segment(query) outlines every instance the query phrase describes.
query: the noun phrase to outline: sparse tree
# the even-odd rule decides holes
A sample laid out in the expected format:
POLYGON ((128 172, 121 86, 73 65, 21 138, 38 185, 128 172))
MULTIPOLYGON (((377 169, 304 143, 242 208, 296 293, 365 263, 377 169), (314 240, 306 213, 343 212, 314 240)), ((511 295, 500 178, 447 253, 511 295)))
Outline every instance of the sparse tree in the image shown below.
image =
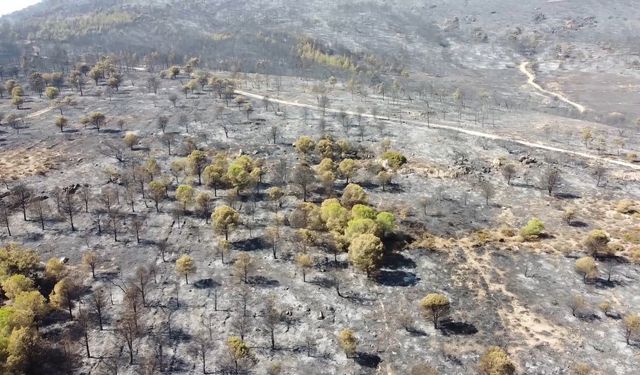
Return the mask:
POLYGON ((84 252, 82 256, 82 261, 83 265, 90 269, 92 276, 93 279, 95 279, 95 268, 99 261, 99 257, 97 253, 95 251, 89 250, 85 252, 84 252))
POLYGON ((246 344, 240 337, 232 336, 227 339, 227 347, 235 366, 235 375, 239 374, 240 367, 240 363, 244 360, 249 359, 251 355, 249 348, 246 344))
POLYGON ((72 232, 76 230, 73 219, 74 219, 74 215, 78 210, 77 199, 73 193, 69 192, 62 192, 62 198, 60 207, 62 211, 66 216, 70 224, 72 232))
POLYGON ((104 326, 104 322, 106 314, 107 298, 105 288, 101 287, 94 290, 91 294, 89 300, 89 304, 94 313, 96 318, 98 322, 99 328, 102 332, 104 326))
POLYGON ((193 274, 196 270, 196 266, 194 262, 193 258, 187 255, 183 255, 176 260, 176 270, 180 275, 184 275, 186 284, 188 284, 188 278, 189 274, 193 274))
POLYGON ((274 296, 270 296, 267 300, 263 312, 263 321, 266 328, 269 334, 270 342, 271 346, 271 350, 276 350, 275 332, 276 328, 282 321, 282 314, 278 309, 276 305, 276 300, 274 296))
POLYGON ((557 189, 560 185, 561 181, 560 173, 558 169, 554 167, 547 167, 541 176, 540 181, 542 188, 546 189, 549 195, 552 196, 553 191, 557 189))
POLYGON ((295 167, 293 171, 292 176, 291 182, 299 187, 302 192, 303 198, 306 203, 309 187, 314 183, 316 179, 315 172, 305 163, 301 163, 295 167))
POLYGON ((502 166, 501 172, 503 176, 507 182, 508 185, 511 185, 511 181, 516 174, 516 170, 515 165, 509 163, 502 166))
POLYGON ((234 264, 235 271, 238 278, 242 280, 245 284, 248 283, 248 275, 254 270, 255 266, 255 262, 249 254, 245 253, 238 254, 238 256, 234 264))
POLYGON ((29 202, 32 196, 32 190, 23 184, 19 184, 14 186, 11 192, 12 199, 15 205, 20 207, 23 214, 23 220, 27 222, 27 217, 26 215, 29 202))
POLYGON ((314 263, 313 260, 312 256, 308 254, 301 254, 296 257, 296 262, 301 271, 303 278, 303 282, 306 282, 306 274, 308 270, 312 268, 314 263))

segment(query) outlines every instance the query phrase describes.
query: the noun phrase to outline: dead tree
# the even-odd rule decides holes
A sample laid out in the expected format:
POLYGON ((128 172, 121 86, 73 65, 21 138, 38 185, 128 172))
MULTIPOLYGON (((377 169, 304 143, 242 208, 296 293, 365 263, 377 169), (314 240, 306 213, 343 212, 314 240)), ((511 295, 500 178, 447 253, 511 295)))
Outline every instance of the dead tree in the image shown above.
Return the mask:
POLYGON ((104 329, 105 311, 107 304, 107 299, 106 292, 104 288, 99 288, 94 290, 90 297, 90 306, 94 313, 98 323, 100 331, 104 329))
POLYGON ((131 316, 125 312, 123 317, 119 322, 116 329, 116 333, 124 342, 127 348, 129 356, 129 364, 133 366, 134 360, 134 348, 136 343, 138 339, 141 335, 141 331, 139 326, 137 325, 132 316, 131 316))
POLYGON ((78 210, 77 200, 75 196, 72 192, 63 192, 62 195, 61 206, 61 210, 66 216, 70 224, 71 230, 74 231, 76 230, 73 219, 74 219, 74 215, 78 210))
POLYGON ((27 222, 27 218, 26 214, 28 205, 32 195, 31 189, 27 187, 23 184, 19 184, 14 187, 11 192, 12 198, 13 198, 13 202, 15 206, 19 206, 23 214, 23 220, 27 222))

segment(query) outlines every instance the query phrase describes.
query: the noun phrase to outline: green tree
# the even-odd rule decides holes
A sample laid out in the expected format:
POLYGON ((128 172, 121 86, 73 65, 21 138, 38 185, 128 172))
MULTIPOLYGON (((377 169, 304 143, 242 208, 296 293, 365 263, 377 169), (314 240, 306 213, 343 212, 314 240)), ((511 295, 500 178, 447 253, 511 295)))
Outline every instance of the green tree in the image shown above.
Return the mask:
POLYGON ((240 337, 232 336, 227 339, 227 347, 232 358, 234 362, 235 368, 235 373, 238 374, 239 368, 240 361, 250 358, 251 354, 249 348, 246 344, 240 337))
POLYGON ((378 269, 384 254, 384 248, 380 239, 375 235, 367 233, 359 235, 352 240, 349 246, 349 259, 355 268, 366 273, 368 278, 372 272, 378 269))
POLYGON ((194 199, 195 191, 190 185, 181 185, 177 187, 175 195, 178 202, 182 205, 182 210, 186 210, 188 206, 192 204, 194 199))
POLYGON ((341 202, 344 207, 350 208, 357 204, 367 204, 368 199, 366 194, 363 188, 359 185, 351 183, 347 185, 343 192, 341 199, 341 202))
POLYGON ((51 258, 46 262, 45 267, 45 273, 46 277, 55 280, 59 280, 63 278, 66 273, 66 268, 64 263, 58 258, 51 258))
POLYGON ((420 302, 420 306, 422 309, 424 316, 431 319, 434 325, 434 329, 438 329, 439 320, 449 312, 450 306, 450 301, 445 295, 437 293, 431 293, 426 295, 420 302))
POLYGON ((52 292, 49 297, 50 304, 55 308, 60 309, 67 309, 69 314, 69 318, 73 319, 73 315, 72 310, 74 306, 73 300, 76 286, 73 283, 69 278, 63 278, 55 284, 52 292))
POLYGON ((229 182, 236 190, 238 194, 254 182, 255 182, 255 175, 251 175, 254 168, 254 162, 249 156, 242 155, 234 160, 228 167, 226 177, 229 182))
POLYGON ((21 274, 15 274, 7 278, 2 281, 1 285, 5 295, 10 299, 12 299, 20 293, 34 290, 34 282, 29 278, 21 274))
POLYGON ((306 157, 313 151, 315 147, 315 143, 310 137, 306 136, 301 136, 294 144, 294 146, 299 153, 306 157))
POLYGON ((224 205, 216 208, 212 216, 212 220, 213 226, 215 231, 225 235, 225 241, 228 241, 230 231, 236 226, 237 226, 240 220, 240 216, 238 212, 232 208, 226 205, 224 205))
POLYGON ((190 283, 188 282, 188 276, 196 272, 196 266, 194 262, 193 258, 187 255, 183 255, 176 260, 176 272, 181 275, 184 275, 186 284, 190 283))
POLYGON ((322 220, 324 221, 325 225, 329 231, 343 232, 349 220, 350 216, 349 211, 340 204, 339 200, 334 198, 325 200, 321 205, 320 211, 322 220))
POLYGON ((12 306, 22 318, 25 324, 38 326, 39 322, 44 319, 49 310, 46 300, 42 294, 35 290, 18 293, 14 298, 12 306))
POLYGON ((36 331, 28 327, 21 327, 13 330, 8 339, 6 353, 7 351, 6 366, 10 374, 20 374, 25 373, 26 368, 30 363, 35 354, 39 345, 39 338, 36 331))
POLYGON ((353 219, 348 222, 347 226, 344 231, 346 237, 351 240, 360 235, 365 234, 369 234, 377 236, 380 234, 380 228, 375 220, 366 218, 362 218, 360 219, 353 219))
POLYGON ((344 159, 339 163, 338 170, 341 176, 345 179, 347 184, 349 185, 349 182, 357 172, 359 168, 358 163, 352 159, 344 159))
POLYGON ((219 156, 215 158, 213 163, 205 167, 203 174, 204 180, 206 185, 214 189, 214 196, 217 196, 217 189, 221 187, 225 181, 227 168, 226 158, 223 156, 219 156))
POLYGON ((50 86, 46 88, 45 95, 48 99, 52 101, 58 98, 60 92, 59 91, 57 88, 50 86))
POLYGON ((377 214, 375 220, 382 233, 383 237, 394 231, 396 227, 396 223, 395 216, 391 213, 383 211, 377 214))
POLYGON ((187 158, 188 165, 189 169, 193 175, 198 175, 198 184, 201 185, 202 183, 202 173, 204 169, 207 165, 207 156, 205 152, 198 150, 194 150, 187 158))
POLYGON ((167 187, 165 183, 157 180, 152 180, 154 181, 149 182, 148 186, 149 192, 149 197, 153 200, 155 204, 156 212, 159 213, 159 202, 163 200, 166 195, 166 191, 167 187))

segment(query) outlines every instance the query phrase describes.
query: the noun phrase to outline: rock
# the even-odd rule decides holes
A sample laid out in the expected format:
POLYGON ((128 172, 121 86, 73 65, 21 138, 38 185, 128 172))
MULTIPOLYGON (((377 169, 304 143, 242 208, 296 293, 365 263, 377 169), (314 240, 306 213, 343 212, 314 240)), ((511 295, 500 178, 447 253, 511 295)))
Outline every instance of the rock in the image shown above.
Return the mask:
POLYGON ((319 311, 319 313, 317 317, 317 320, 324 320, 325 318, 325 317, 322 311, 319 311))

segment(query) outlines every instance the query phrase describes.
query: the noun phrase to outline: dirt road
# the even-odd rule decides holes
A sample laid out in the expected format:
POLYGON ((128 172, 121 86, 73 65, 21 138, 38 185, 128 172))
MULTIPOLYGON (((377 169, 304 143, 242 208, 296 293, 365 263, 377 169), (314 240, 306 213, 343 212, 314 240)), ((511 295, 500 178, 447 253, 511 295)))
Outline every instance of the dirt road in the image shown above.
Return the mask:
POLYGON ((526 75, 528 79, 527 84, 533 87, 540 92, 554 97, 576 108, 581 114, 586 110, 585 106, 570 100, 561 94, 544 89, 539 84, 535 82, 536 77, 534 73, 529 70, 528 67, 530 63, 527 61, 520 63, 519 69, 522 73, 526 75))
MULTIPOLYGON (((560 148, 526 140, 505 137, 489 133, 466 129, 454 126, 434 123, 432 122, 428 124, 421 121, 405 119, 399 120, 381 116, 377 116, 367 113, 363 113, 361 117, 370 118, 374 118, 394 123, 398 123, 413 124, 421 126, 428 126, 432 128, 453 131, 477 137, 495 140, 499 140, 511 142, 532 148, 540 149, 569 155, 583 158, 636 170, 640 170, 640 166, 629 162, 604 157, 588 153, 560 148)), ((297 107, 306 108, 317 111, 322 111, 322 108, 313 105, 280 99, 265 97, 268 101, 285 105, 297 107)), ((241 90, 235 90, 235 93, 259 100, 264 100, 265 96, 241 90)), ((332 113, 342 112, 339 110, 327 108, 325 112, 332 113)), ((355 112, 345 111, 349 115, 357 115, 355 112)))

